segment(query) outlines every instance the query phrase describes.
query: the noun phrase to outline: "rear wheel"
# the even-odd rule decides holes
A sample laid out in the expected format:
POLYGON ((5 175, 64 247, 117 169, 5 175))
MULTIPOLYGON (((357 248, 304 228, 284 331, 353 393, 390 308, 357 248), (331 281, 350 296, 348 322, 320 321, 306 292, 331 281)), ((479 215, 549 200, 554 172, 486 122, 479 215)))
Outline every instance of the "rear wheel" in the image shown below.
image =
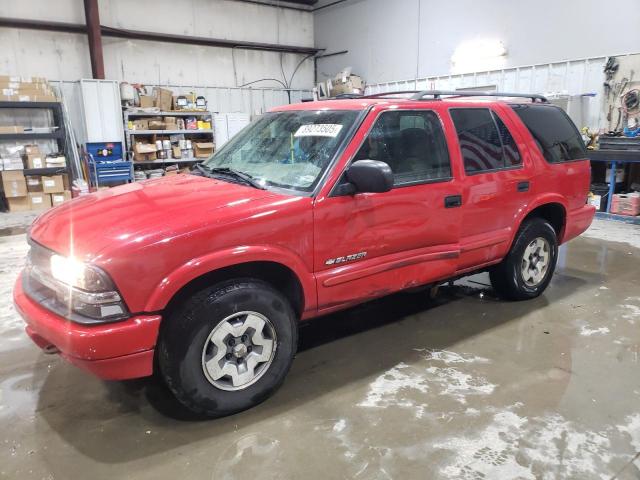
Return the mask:
POLYGON ((266 400, 283 382, 292 362, 297 347, 297 323, 295 315, 287 299, 267 283, 249 278, 224 282, 199 292, 163 322, 158 348, 158 360, 161 373, 167 385, 179 401, 193 412, 211 417, 219 417, 242 411, 266 400))
POLYGON ((532 218, 524 222, 519 231, 508 255, 502 262, 491 269, 490 274, 491 283, 498 294, 508 299, 517 300, 523 300, 537 297, 545 290, 549 283, 556 265, 558 248, 556 232, 552 226, 545 220, 541 218, 532 218))

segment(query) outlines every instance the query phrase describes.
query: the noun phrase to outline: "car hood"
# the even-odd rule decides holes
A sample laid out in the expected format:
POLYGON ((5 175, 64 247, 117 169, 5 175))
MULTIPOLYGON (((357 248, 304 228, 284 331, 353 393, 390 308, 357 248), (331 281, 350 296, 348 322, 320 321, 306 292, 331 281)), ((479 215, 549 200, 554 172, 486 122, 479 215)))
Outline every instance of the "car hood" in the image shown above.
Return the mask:
POLYGON ((85 261, 93 261, 104 252, 123 247, 130 243, 153 243, 185 234, 208 225, 224 223, 226 219, 237 216, 247 207, 247 203, 281 196, 265 190, 194 175, 180 174, 147 181, 128 184, 79 197, 41 215, 34 223, 30 231, 31 239, 52 250, 64 255, 72 255, 85 261))

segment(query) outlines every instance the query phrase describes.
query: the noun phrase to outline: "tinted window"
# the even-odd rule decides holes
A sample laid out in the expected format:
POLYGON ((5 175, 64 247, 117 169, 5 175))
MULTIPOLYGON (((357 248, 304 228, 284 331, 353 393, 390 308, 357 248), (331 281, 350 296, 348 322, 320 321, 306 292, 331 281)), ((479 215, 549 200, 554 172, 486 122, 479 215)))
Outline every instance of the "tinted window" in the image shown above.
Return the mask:
POLYGON ((458 136, 466 172, 470 173, 503 168, 504 162, 502 144, 500 136, 490 110, 481 108, 465 109, 451 109, 451 114, 458 136))
POLYGON ((451 176, 450 164, 447 146, 439 119, 433 111, 395 111, 382 113, 374 125, 369 135, 356 155, 355 160, 368 159, 383 161, 389 164, 394 174, 395 185, 399 185, 429 180, 447 178, 451 176))
POLYGON ((553 163, 586 158, 586 152, 584 144, 577 129, 564 111, 558 107, 551 105, 528 105, 513 105, 512 107, 527 127, 536 141, 547 161, 553 163))

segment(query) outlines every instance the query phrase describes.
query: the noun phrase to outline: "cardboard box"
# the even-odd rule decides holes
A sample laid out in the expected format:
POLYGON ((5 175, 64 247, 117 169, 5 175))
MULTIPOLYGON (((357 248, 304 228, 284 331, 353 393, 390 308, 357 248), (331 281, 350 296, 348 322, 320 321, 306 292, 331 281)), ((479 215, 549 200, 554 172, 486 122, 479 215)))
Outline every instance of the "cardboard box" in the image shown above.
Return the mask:
POLYGON ((39 154, 35 155, 36 154, 30 154, 23 156, 24 167, 29 169, 44 168, 46 165, 43 156, 39 154))
POLYGON ((172 148, 172 157, 175 159, 179 159, 182 157, 182 153, 180 147, 177 145, 173 145, 172 148))
POLYGON ((66 166, 66 157, 63 155, 55 155, 53 156, 47 156, 45 159, 45 167, 50 168, 65 168, 66 166))
POLYGON ((137 143, 133 147, 134 155, 134 161, 148 161, 157 159, 156 150, 155 144, 137 143))
POLYGON ((162 111, 170 111, 172 106, 172 90, 164 89, 159 87, 155 87, 154 90, 155 101, 154 102, 154 106, 159 108, 162 111))
POLYGON ((26 187, 28 192, 43 192, 42 176, 25 176, 26 183, 26 187))
POLYGON ((327 82, 331 96, 335 96, 341 94, 351 93, 360 94, 364 93, 364 83, 361 77, 354 75, 349 75, 347 76, 338 76, 332 80, 327 82))
POLYGON ((136 130, 148 130, 149 128, 148 120, 146 119, 137 119, 133 121, 133 129, 136 130))
POLYGON ((64 192, 64 188, 63 179, 61 175, 56 175, 52 176, 42 176, 43 192, 46 193, 57 193, 64 192))
POLYGON ((65 192, 51 194, 51 204, 54 208, 55 207, 65 202, 66 201, 71 199, 71 192, 69 191, 63 191, 65 192))
POLYGON ((3 158, 2 161, 3 166, 3 170, 7 171, 24 170, 24 165, 21 157, 9 157, 7 158, 3 158))
POLYGON ((27 196, 28 196, 29 206, 29 210, 35 210, 37 211, 42 210, 46 210, 51 208, 51 199, 50 195, 44 193, 34 192, 29 192, 27 196))
POLYGON ((27 155, 41 155, 41 152, 38 145, 25 145, 24 148, 24 154, 27 155))
POLYGON ((19 82, 0 82, 0 92, 4 95, 53 95, 53 92, 48 84, 19 82))
POLYGON ((163 130, 167 127, 164 121, 160 119, 149 119, 148 124, 148 129, 151 130, 163 130))
POLYGON ((29 200, 27 196, 23 196, 21 197, 17 197, 7 198, 8 208, 9 212, 21 212, 29 210, 29 200))
POLYGON ((32 83, 30 82, 37 83, 47 83, 47 79, 43 77, 26 77, 6 75, 0 75, 0 82, 25 82, 32 83))
POLYGON ((154 107, 154 97, 152 96, 144 95, 140 95, 139 97, 140 103, 140 107, 143 108, 150 108, 154 107))
POLYGON ((0 126, 0 134, 7 133, 23 133, 24 131, 24 127, 20 126, 0 126))
POLYGON ((58 102, 58 100, 53 94, 49 95, 20 95, 16 94, 10 95, 5 95, 0 93, 0 101, 23 102, 58 102))
POLYGON ((4 194, 6 198, 23 197, 27 195, 27 189, 24 175, 23 175, 22 171, 2 171, 2 183, 4 194))
POLYGON ((207 158, 213 154, 214 146, 213 142, 193 142, 194 148, 194 154, 196 158, 207 158))

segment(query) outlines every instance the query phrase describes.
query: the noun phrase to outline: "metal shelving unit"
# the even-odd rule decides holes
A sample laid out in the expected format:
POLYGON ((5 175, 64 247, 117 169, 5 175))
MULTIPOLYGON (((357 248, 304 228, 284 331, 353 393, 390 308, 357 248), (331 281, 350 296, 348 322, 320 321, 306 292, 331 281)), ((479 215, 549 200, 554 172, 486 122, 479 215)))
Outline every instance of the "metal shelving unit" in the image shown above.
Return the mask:
POLYGON ((611 213, 611 205, 613 196, 615 192, 616 180, 616 170, 619 165, 640 163, 640 150, 604 149, 598 150, 588 150, 588 157, 591 162, 605 162, 611 164, 610 171, 610 176, 608 180, 609 188, 606 211, 604 212, 596 212, 596 217, 622 221, 626 223, 640 224, 640 217, 619 215, 611 213))
POLYGON ((195 111, 181 110, 179 111, 165 111, 157 112, 129 111, 125 111, 125 114, 129 117, 161 116, 208 116, 212 113, 208 111, 199 110, 195 111))
MULTIPOLYGON (((43 133, 39 132, 6 133, 0 134, 0 141, 48 140, 55 140, 59 151, 69 158, 66 146, 66 134, 63 113, 63 107, 61 102, 32 102, 0 101, 0 111, 4 109, 41 109, 50 110, 52 113, 55 131, 43 133)), ((69 172, 69 166, 62 168, 56 167, 52 168, 22 169, 23 175, 50 175, 65 174, 69 172)), ((7 205, 4 195, 0 195, 0 210, 6 210, 7 205)))
POLYGON ((42 140, 63 138, 65 132, 62 132, 58 131, 46 133, 34 133, 30 132, 14 133, 6 133, 0 134, 0 140, 35 140, 40 139, 42 140))
POLYGON ((56 140, 58 145, 58 150, 66 155, 65 144, 66 135, 63 116, 62 104, 59 102, 19 102, 12 101, 8 102, 0 102, 0 109, 46 109, 52 111, 54 122, 54 126, 58 128, 53 132, 38 133, 34 132, 8 133, 0 134, 0 140, 7 141, 36 140, 56 140))
POLYGON ((126 132, 130 135, 153 135, 157 134, 159 135, 182 134, 202 134, 213 133, 213 129, 198 129, 170 130, 133 130, 127 129, 126 132))
MULTIPOLYGON (((135 136, 166 135, 175 135, 180 134, 200 138, 207 137, 207 141, 214 142, 214 129, 191 129, 151 130, 149 129, 141 130, 128 129, 129 120, 134 118, 155 117, 188 117, 192 116, 199 117, 209 116, 213 118, 212 112, 199 110, 195 111, 161 111, 157 112, 139 111, 130 111, 126 109, 123 112, 125 138, 128 155, 130 155, 134 141, 135 136)), ((193 157, 188 158, 172 159, 161 159, 145 161, 135 161, 131 158, 133 165, 156 165, 161 166, 173 164, 193 164, 203 161, 204 159, 193 157)))

